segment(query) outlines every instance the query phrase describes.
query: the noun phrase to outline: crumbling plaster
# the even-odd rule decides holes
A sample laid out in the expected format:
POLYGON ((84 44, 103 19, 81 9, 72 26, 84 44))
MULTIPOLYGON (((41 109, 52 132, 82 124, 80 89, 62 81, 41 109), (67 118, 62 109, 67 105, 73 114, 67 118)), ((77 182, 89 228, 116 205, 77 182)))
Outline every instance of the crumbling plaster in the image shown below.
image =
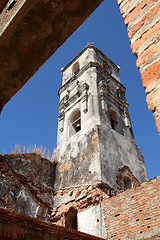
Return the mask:
POLYGON ((55 188, 66 188, 75 186, 94 184, 97 182, 102 182, 108 185, 116 191, 118 187, 116 182, 120 169, 125 166, 128 166, 140 183, 146 181, 147 177, 143 157, 135 143, 130 122, 128 108, 128 104, 125 98, 125 87, 120 83, 119 74, 119 68, 90 42, 85 48, 62 69, 63 81, 62 86, 59 91, 60 100, 59 109, 59 116, 58 133, 56 155, 57 162, 55 188), (70 117, 76 109, 79 109, 81 116, 81 130, 72 136, 69 135, 70 123, 70 117), (117 129, 112 129, 110 110, 112 109, 116 112, 118 125, 117 129), (75 72, 72 71, 76 63, 79 62, 79 69, 75 72), (84 110, 83 99, 84 92, 87 107, 84 110), (104 59, 107 66, 107 70, 104 65, 104 59))
POLYGON ((1 207, 7 208, 33 217, 37 217, 44 220, 48 221, 48 217, 46 214, 47 210, 49 214, 49 212, 53 206, 54 190, 55 164, 52 164, 49 160, 43 159, 39 156, 35 154, 21 154, 14 155, 10 155, 0 156, 0 169, 1 173, 0 182, 0 196, 1 200, 0 203, 1 207))

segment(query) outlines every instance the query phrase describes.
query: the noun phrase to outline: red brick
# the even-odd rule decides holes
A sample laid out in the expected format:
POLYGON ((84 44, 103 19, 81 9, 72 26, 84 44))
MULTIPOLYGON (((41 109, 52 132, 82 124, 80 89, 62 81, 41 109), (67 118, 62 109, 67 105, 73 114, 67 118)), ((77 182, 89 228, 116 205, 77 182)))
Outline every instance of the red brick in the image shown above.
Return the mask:
POLYGON ((144 0, 142 1, 128 14, 124 20, 126 25, 128 25, 128 24, 131 20, 131 19, 137 15, 141 9, 142 9, 148 4, 155 1, 152 0, 144 0))
POLYGON ((131 38, 141 27, 155 16, 160 10, 160 1, 154 8, 141 19, 140 20, 137 24, 132 27, 132 28, 128 33, 129 38, 131 38))
POLYGON ((156 24, 146 32, 143 34, 142 34, 141 38, 140 38, 131 44, 131 48, 133 53, 136 53, 140 46, 150 38, 153 36, 159 31, 160 27, 160 22, 159 22, 156 24))
POLYGON ((153 64, 142 73, 141 76, 142 82, 145 89, 150 83, 159 78, 160 78, 160 61, 158 62, 157 62, 153 64))
POLYGON ((126 11, 127 9, 128 11, 128 8, 132 7, 132 6, 135 2, 135 0, 129 0, 122 6, 124 7, 120 7, 121 12, 123 15, 126 11))
POLYGON ((154 43, 148 48, 138 56, 138 58, 136 62, 138 68, 140 68, 141 64, 142 65, 150 58, 159 51, 160 47, 160 42, 158 43, 154 42, 156 43, 154 43))

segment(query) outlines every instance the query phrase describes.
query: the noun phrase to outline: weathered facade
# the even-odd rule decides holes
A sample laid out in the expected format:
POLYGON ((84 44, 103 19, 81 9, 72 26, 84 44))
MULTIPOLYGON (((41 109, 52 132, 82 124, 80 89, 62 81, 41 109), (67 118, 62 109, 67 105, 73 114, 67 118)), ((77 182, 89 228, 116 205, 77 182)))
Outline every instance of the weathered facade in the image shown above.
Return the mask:
POLYGON ((58 139, 56 152, 59 172, 56 175, 58 187, 69 187, 74 182, 75 186, 83 184, 91 184, 101 182, 108 184, 117 191, 116 179, 118 170, 127 165, 140 183, 147 180, 143 158, 135 144, 130 121, 128 109, 128 104, 125 98, 125 87, 120 83, 119 74, 119 68, 92 44, 88 44, 62 71, 63 75, 63 83, 62 87, 59 91, 60 96, 59 113, 58 139), (77 70, 73 70, 77 64, 77 70), (67 170, 69 176, 66 178, 67 170), (77 176, 72 181, 75 174, 77 176), (80 127, 77 129, 77 124, 80 127))
POLYGON ((93 184, 100 182, 107 184, 117 192, 117 186, 116 182, 118 174, 118 170, 125 166, 129 167, 131 171, 140 183, 147 180, 143 157, 135 144, 130 121, 128 109, 128 104, 125 98, 125 88, 121 83, 119 77, 119 68, 99 50, 92 44, 88 44, 66 67, 62 69, 63 79, 62 87, 59 91, 60 99, 59 112, 58 136, 56 153, 58 164, 56 175, 56 186, 59 188, 74 186, 78 186, 84 184, 93 184))
MULTIPOLYGON (((125 98, 125 87, 121 84, 119 76, 119 68, 98 49, 93 44, 89 43, 67 66, 62 69, 63 81, 62 86, 59 91, 60 98, 57 148, 55 152, 57 164, 55 178, 55 189, 56 193, 54 206, 58 211, 52 219, 54 221, 60 221, 60 217, 61 211, 68 211, 72 204, 77 211, 77 216, 78 222, 77 229, 91 233, 96 229, 94 234, 100 237, 105 237, 106 235, 103 223, 102 210, 98 202, 101 202, 100 198, 104 195, 112 196, 124 190, 133 186, 139 186, 142 182, 147 181, 147 177, 143 158, 134 140, 128 109, 128 104, 125 98), (87 217, 93 219, 90 223, 90 229, 83 220, 87 217), (88 191, 87 195, 91 195, 91 204, 86 197, 86 192, 89 188, 93 191, 88 191), (90 205, 93 207, 83 210, 90 205), (76 203, 69 204, 72 202, 76 199, 76 203), (81 198, 83 198, 83 204, 81 204, 81 198), (100 196, 97 195, 100 191, 100 196)), ((63 218, 62 222, 66 221, 63 218)))

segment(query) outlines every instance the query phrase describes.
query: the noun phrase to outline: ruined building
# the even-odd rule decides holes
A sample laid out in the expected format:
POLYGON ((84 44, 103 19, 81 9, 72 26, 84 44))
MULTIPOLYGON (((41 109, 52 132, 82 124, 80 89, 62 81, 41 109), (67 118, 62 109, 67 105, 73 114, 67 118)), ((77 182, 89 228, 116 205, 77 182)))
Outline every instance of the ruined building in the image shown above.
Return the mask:
POLYGON ((160 217, 159 213, 160 207, 160 177, 147 182, 147 177, 143 157, 135 143, 128 110, 128 105, 125 95, 125 87, 121 84, 119 76, 119 68, 98 49, 90 43, 69 63, 62 70, 63 81, 59 93, 60 98, 58 127, 57 146, 51 161, 34 154, 0 155, 0 225, 2 230, 0 236, 4 240, 11 232, 12 227, 17 229, 17 237, 9 239, 27 239, 29 233, 30 239, 48 239, 48 235, 53 239, 62 239, 66 237, 73 239, 154 239, 160 239, 160 217), (77 230, 85 234, 80 233, 77 230))

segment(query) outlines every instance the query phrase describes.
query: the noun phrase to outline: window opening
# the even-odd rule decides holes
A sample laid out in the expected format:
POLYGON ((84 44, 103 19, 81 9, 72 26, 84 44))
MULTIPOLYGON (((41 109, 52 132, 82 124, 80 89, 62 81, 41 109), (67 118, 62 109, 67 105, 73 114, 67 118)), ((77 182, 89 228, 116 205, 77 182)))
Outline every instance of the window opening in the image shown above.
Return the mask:
POLYGON ((76 133, 81 130, 81 119, 79 118, 73 122, 72 125, 74 128, 76 132, 76 133))
POLYGON ((20 191, 18 186, 12 186, 10 189, 10 193, 12 197, 14 197, 18 196, 19 192, 20 191))
POLYGON ((112 129, 116 130, 116 127, 118 123, 117 121, 111 118, 111 125, 112 129))
POLYGON ((78 73, 79 69, 79 62, 76 62, 73 66, 73 72, 74 74, 78 73))
POLYGON ((45 220, 48 210, 46 207, 40 206, 39 206, 37 214, 37 217, 42 220, 45 220))
POLYGON ((14 6, 16 2, 16 0, 11 0, 7 9, 7 10, 11 10, 14 6))
POLYGON ((125 190, 130 189, 132 188, 132 184, 131 180, 127 177, 125 177, 124 180, 125 190))
POLYGON ((112 109, 110 109, 109 113, 110 111, 110 117, 111 125, 112 129, 117 130, 118 121, 118 117, 116 112, 112 109))
POLYGON ((80 131, 81 129, 81 114, 79 110, 76 110, 71 116, 69 126, 69 135, 71 136, 80 131))
POLYGON ((77 230, 77 211, 73 208, 72 208, 67 212, 69 213, 65 214, 65 227, 72 229, 77 230))
POLYGON ((14 195, 13 191, 10 190, 11 195, 14 197, 14 195))
POLYGON ((107 62, 103 61, 103 68, 105 72, 109 72, 109 67, 107 62))

